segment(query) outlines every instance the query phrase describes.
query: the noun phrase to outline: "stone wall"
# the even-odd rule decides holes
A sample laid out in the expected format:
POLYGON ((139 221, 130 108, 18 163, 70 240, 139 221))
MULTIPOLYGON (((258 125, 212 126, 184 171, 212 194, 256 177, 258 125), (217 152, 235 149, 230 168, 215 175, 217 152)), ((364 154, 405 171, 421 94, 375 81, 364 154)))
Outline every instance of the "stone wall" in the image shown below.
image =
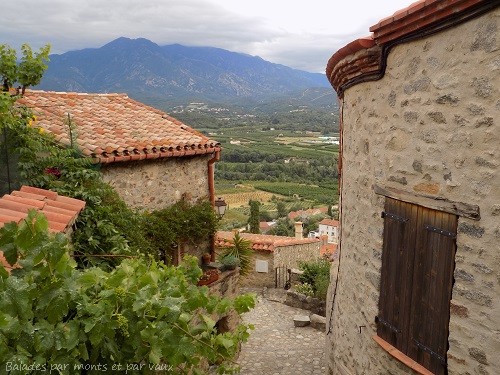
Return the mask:
POLYGON ((241 286, 254 288, 267 287, 275 287, 274 258, 274 254, 269 251, 254 251, 254 255, 252 261, 252 271, 247 275, 241 278, 241 286), (268 273, 260 272, 256 272, 255 266, 256 264, 256 260, 263 260, 268 262, 268 273))
POLYGON ((326 301, 320 299, 304 295, 293 290, 288 290, 286 294, 286 298, 284 302, 286 305, 302 309, 311 311, 313 313, 321 316, 325 316, 326 301))
POLYGON ((249 287, 275 287, 275 268, 279 267, 294 268, 298 268, 299 262, 302 261, 310 261, 320 258, 320 241, 315 241, 317 242, 283 246, 276 246, 272 252, 268 251, 254 251, 253 270, 249 275, 242 278, 242 286, 249 287), (264 260, 268 262, 268 268, 269 272, 265 273, 261 272, 256 272, 255 267, 255 260, 264 260))
POLYGON ((105 181, 111 184, 128 205, 135 208, 149 210, 154 210, 167 207, 175 203, 184 197, 193 202, 198 200, 209 199, 208 172, 207 163, 211 155, 202 155, 200 156, 168 158, 153 160, 145 160, 132 162, 114 163, 102 166, 101 172, 105 181))
POLYGON ((499 7, 492 12, 426 38, 396 46, 389 53, 385 75, 380 81, 360 83, 346 90, 343 102, 343 168, 341 198, 341 235, 339 280, 335 284, 337 261, 333 263, 327 317, 333 312, 333 323, 327 336, 330 374, 408 374, 410 370, 385 352, 372 338, 377 333, 374 319, 378 312, 383 223, 381 216, 385 198, 374 193, 373 185, 396 188, 412 193, 445 198, 480 206, 480 221, 459 217, 456 259, 449 331, 448 369, 450 374, 495 374, 500 367, 500 247, 500 178, 499 174, 500 130, 500 62, 499 7), (337 285, 335 305, 331 302, 335 285, 337 285))
MULTIPOLYGON (((233 299, 239 295, 239 282, 240 278, 239 273, 239 267, 238 269, 229 271, 222 272, 219 279, 207 286, 211 294, 221 297, 233 299)), ((216 328, 222 333, 234 330, 240 321, 239 315, 234 311, 230 311, 226 316, 215 316, 211 317, 217 322, 216 328)))
POLYGON ((320 240, 315 242, 293 245, 276 247, 274 250, 274 267, 280 267, 284 266, 288 268, 298 268, 301 261, 309 261, 316 260, 320 258, 320 240))

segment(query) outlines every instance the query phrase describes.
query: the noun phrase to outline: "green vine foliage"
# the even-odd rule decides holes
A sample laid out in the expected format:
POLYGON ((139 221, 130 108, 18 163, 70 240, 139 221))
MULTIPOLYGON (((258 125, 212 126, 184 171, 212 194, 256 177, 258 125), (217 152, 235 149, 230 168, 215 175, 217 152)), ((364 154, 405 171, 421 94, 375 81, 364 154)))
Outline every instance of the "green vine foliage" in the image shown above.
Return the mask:
MULTIPOLYGON (((212 237, 216 231, 217 221, 209 202, 203 202, 191 205, 183 200, 168 208, 148 213, 142 213, 128 207, 111 186, 103 181, 98 166, 93 164, 89 158, 83 157, 78 149, 71 147, 63 147, 50 135, 40 131, 29 110, 19 107, 17 121, 9 126, 9 148, 11 155, 17 154, 19 173, 24 184, 52 190, 64 195, 86 201, 86 207, 78 217, 73 235, 73 243, 75 254, 81 266, 99 265, 105 267, 111 267, 119 263, 125 256, 136 256, 140 253, 154 255, 156 259, 169 260, 165 255, 177 243, 200 244, 212 237), (98 257, 101 255, 115 255, 119 257, 98 257)), ((68 133, 75 137, 77 133, 72 127, 71 121, 67 121, 68 133)))
POLYGON ((52 135, 43 133, 40 128, 36 128, 32 115, 26 108, 17 108, 20 117, 23 121, 16 123, 9 127, 8 147, 10 155, 16 155, 18 160, 17 167, 23 184, 52 190, 64 195, 86 201, 86 207, 78 216, 73 237, 73 242, 75 254, 83 265, 100 264, 104 266, 117 264, 120 258, 108 258, 90 257, 87 255, 99 255, 106 254, 130 256, 137 256, 140 251, 148 253, 152 249, 138 228, 141 228, 141 216, 129 208, 112 188, 102 180, 97 166, 93 165, 90 159, 82 156, 78 149, 67 147, 63 147, 55 141, 52 135))
POLYGON ((299 262, 299 268, 304 272, 298 277, 301 283, 309 285, 312 289, 314 296, 325 301, 330 280, 330 271, 331 263, 327 260, 322 258, 312 261, 303 262, 299 262))
POLYGON ((176 247, 178 243, 183 243, 192 246, 196 246, 210 240, 215 233, 217 226, 217 219, 213 208, 209 201, 204 201, 194 204, 181 200, 170 207, 144 214, 144 234, 157 258, 166 261, 168 264, 171 260, 171 255, 170 250, 176 247))
POLYGON ((99 268, 77 269, 75 261, 68 255, 69 246, 65 235, 49 235, 47 222, 43 215, 30 212, 28 218, 19 225, 9 223, 0 229, 0 246, 10 264, 18 263, 10 276, 0 265, 0 367, 11 374, 57 373, 62 374, 99 373, 106 372, 138 374, 156 373, 159 368, 166 374, 206 374, 207 364, 218 363, 217 373, 236 373, 237 365, 231 361, 240 344, 248 338, 251 326, 240 324, 233 332, 217 333, 215 320, 233 310, 240 314, 249 310, 255 303, 254 295, 243 295, 231 300, 210 295, 207 287, 197 287, 196 283, 202 273, 194 257, 187 257, 181 266, 173 267, 144 258, 126 260, 109 272, 99 268))

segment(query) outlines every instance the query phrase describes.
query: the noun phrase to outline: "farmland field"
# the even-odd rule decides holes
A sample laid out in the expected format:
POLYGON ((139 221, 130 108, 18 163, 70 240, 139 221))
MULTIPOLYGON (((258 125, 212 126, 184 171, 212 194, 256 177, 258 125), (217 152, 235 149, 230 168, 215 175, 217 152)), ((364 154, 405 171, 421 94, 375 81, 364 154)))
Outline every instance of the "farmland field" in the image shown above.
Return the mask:
POLYGON ((255 189, 253 191, 237 193, 224 194, 224 199, 230 208, 243 207, 248 206, 248 202, 251 200, 259 201, 260 203, 264 204, 270 201, 272 197, 277 195, 268 192, 255 189))
POLYGON ((332 121, 332 127, 328 130, 327 116, 323 118, 289 112, 284 114, 276 113, 267 117, 252 116, 233 118, 218 123, 224 126, 197 128, 222 144, 221 160, 215 164, 215 188, 217 197, 222 197, 230 207, 221 222, 224 228, 238 227, 245 224, 249 214, 249 200, 261 202, 260 210, 268 213, 267 217, 276 215, 278 201, 287 211, 305 208, 333 205, 338 202, 337 162, 338 152, 336 125, 332 121))

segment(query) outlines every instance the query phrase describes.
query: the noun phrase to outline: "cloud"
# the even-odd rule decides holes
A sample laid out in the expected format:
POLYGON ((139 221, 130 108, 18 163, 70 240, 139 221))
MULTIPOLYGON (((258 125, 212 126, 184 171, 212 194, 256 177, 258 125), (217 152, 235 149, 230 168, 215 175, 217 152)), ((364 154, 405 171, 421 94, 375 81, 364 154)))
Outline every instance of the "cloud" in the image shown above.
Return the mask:
MULTIPOLYGON (((259 56, 267 60, 307 71, 324 72, 327 60, 336 50, 357 37, 369 35, 367 22, 375 23, 372 8, 381 6, 360 0, 364 5, 357 9, 356 1, 344 2, 317 0, 308 0, 307 4, 291 2, 287 0, 257 0, 247 1, 225 0, 17 0, 4 2, 0 14, 0 41, 16 48, 27 41, 35 49, 49 42, 52 46, 52 53, 61 53, 71 50, 99 47, 121 36, 132 38, 146 38, 160 45, 178 43, 190 46, 212 46, 259 56), (356 21, 349 18, 355 13, 356 21)), ((408 0, 390 0, 395 3, 408 0)))

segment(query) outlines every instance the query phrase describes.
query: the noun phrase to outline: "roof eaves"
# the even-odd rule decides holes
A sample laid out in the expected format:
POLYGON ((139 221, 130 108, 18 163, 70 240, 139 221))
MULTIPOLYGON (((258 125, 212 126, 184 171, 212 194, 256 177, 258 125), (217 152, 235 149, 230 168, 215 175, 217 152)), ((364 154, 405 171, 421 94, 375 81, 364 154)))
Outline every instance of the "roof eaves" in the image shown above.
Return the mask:
POLYGON ((385 74, 385 63, 389 49, 395 45, 404 41, 419 38, 444 29, 472 18, 499 5, 497 0, 420 0, 403 9, 396 12, 391 16, 384 18, 370 28, 373 34, 368 37, 355 40, 339 50, 329 59, 326 69, 326 75, 340 98, 346 89, 358 83, 380 79, 385 74))

